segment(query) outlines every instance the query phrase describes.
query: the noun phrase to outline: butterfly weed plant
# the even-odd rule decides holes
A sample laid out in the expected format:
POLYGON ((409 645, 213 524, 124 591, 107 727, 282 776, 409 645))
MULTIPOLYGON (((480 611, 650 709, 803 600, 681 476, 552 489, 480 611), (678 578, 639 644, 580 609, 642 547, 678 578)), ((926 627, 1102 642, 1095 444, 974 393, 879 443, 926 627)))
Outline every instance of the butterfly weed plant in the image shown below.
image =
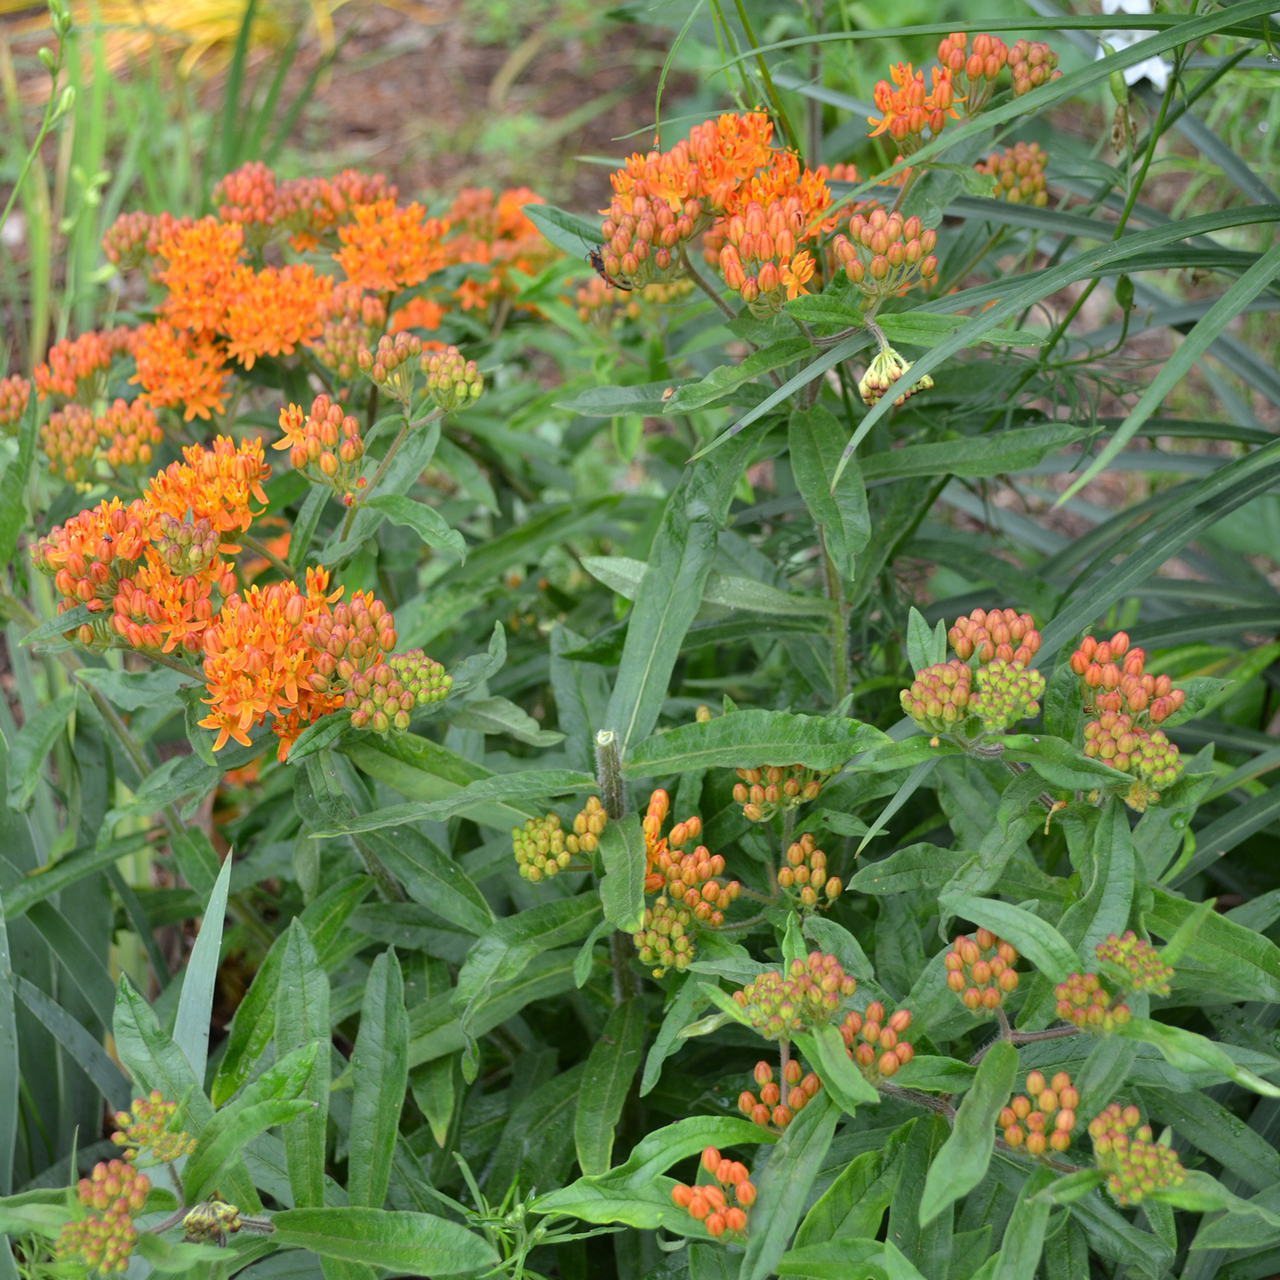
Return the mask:
POLYGON ((1274 302, 1280 198, 1196 114, 1272 55, 1266 3, 1130 17, 1142 38, 1091 59, 1104 20, 1059 15, 864 32, 779 9, 766 46, 745 7, 690 14, 689 40, 711 39, 733 99, 600 176, 598 215, 564 212, 527 188, 404 198, 384 176, 351 170, 289 177, 230 148, 203 211, 131 209, 103 228, 102 273, 119 277, 121 306, 0 379, 2 608, 16 705, 0 707, 6 781, 0 886, 0 1273, 18 1275, 677 1277, 1262 1277, 1280 1266, 1277 827, 1276 582, 1277 390, 1268 351, 1229 326, 1274 302), (815 100, 785 68, 842 41, 911 50, 872 85, 833 80, 815 100), (1177 130, 1220 175, 1173 218, 1159 177, 1177 130), (1133 331, 1174 326, 1182 338, 1156 366, 1120 358, 1133 331), (1168 70, 1163 92, 1128 85, 1124 71, 1154 57, 1168 70))

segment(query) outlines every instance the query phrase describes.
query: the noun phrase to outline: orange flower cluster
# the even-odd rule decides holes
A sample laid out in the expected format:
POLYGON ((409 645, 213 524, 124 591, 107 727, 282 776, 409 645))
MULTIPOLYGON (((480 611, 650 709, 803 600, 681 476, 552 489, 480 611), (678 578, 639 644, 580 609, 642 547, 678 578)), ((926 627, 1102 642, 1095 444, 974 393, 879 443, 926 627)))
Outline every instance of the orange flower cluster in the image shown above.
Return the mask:
POLYGON ((1114 634, 1109 641, 1098 642, 1093 636, 1086 636, 1069 660, 1070 667, 1080 678, 1086 714, 1127 711, 1132 714, 1135 723, 1143 727, 1162 723, 1183 706, 1186 691, 1173 687, 1168 675, 1153 676, 1144 672, 1145 652, 1139 647, 1130 647, 1128 634, 1122 631, 1114 634))
POLYGON ((236 224, 226 224, 207 216, 188 228, 180 229, 160 246, 161 255, 169 264, 159 274, 159 279, 169 291, 161 309, 173 324, 197 332, 219 330, 225 317, 235 272, 244 242, 243 228, 236 224))
MULTIPOLYGON (((434 330, 438 328, 445 314, 445 308, 438 303, 429 298, 419 296, 410 299, 405 305, 394 312, 387 327, 388 333, 393 335, 405 330, 419 328, 434 330)), ((376 332, 371 334, 363 345, 369 346, 377 337, 376 332)))
POLYGON ((397 197, 397 189, 380 174, 364 175, 354 170, 344 170, 331 179, 305 177, 277 183, 275 173, 260 161, 254 161, 225 176, 213 189, 212 199, 223 221, 243 224, 249 244, 260 248, 279 232, 289 236, 291 246, 300 251, 316 247, 319 237, 334 228, 358 207, 397 197))
POLYGON ((173 463, 152 479, 147 496, 155 509, 182 520, 189 509, 195 520, 207 519, 218 532, 248 529, 253 517, 249 504, 255 500, 266 505, 267 497, 261 486, 270 477, 271 467, 265 463, 262 442, 256 438, 243 440, 238 447, 229 438, 218 436, 209 450, 197 444, 183 449, 185 463, 173 463))
POLYGON ((269 267, 256 273, 249 267, 239 267, 232 277, 223 329, 228 339, 227 354, 238 359, 250 370, 258 356, 292 354, 299 343, 317 336, 322 330, 322 310, 334 290, 329 277, 316 275, 310 266, 291 265, 278 269, 269 267))
POLYGON ((105 374, 114 356, 129 351, 132 334, 126 326, 120 326, 110 330, 86 332, 73 339, 62 339, 50 349, 46 361, 36 366, 33 378, 41 401, 55 394, 67 400, 77 399, 86 404, 101 396, 105 387, 105 374))
POLYGON ((823 781, 832 771, 812 770, 798 763, 787 766, 766 766, 754 768, 737 768, 736 773, 740 781, 734 785, 732 793, 735 802, 743 805, 743 815, 753 822, 768 821, 780 810, 786 810, 816 799, 820 793, 823 781))
POLYGON ((834 254, 850 281, 856 285, 875 309, 885 298, 903 295, 913 284, 930 281, 937 272, 937 260, 932 251, 936 245, 936 231, 922 227, 920 220, 916 215, 905 219, 895 211, 886 213, 883 208, 872 206, 866 214, 854 213, 849 224, 849 237, 837 234, 832 244, 834 254))
POLYGON ((819 893, 825 893, 826 900, 821 906, 829 907, 842 892, 842 883, 839 877, 827 875, 827 855, 816 844, 813 836, 806 832, 788 847, 786 854, 786 864, 777 871, 778 884, 791 896, 791 890, 795 887, 802 908, 810 910, 819 906, 819 893))
POLYGON ((673 1204, 685 1209, 694 1220, 703 1222, 709 1234, 718 1239, 744 1239, 747 1231, 747 1210, 756 1198, 756 1189, 749 1179, 749 1172, 741 1163, 723 1158, 716 1148, 708 1146, 702 1153, 702 1167, 715 1181, 691 1187, 677 1183, 671 1190, 673 1204))
POLYGON ((318 662, 329 657, 306 640, 304 631, 329 613, 329 604, 343 593, 341 588, 327 596, 328 576, 324 569, 308 569, 304 594, 293 582, 249 587, 243 595, 231 593, 204 635, 204 667, 209 696, 203 700, 212 708, 200 724, 217 732, 214 750, 220 750, 230 738, 248 746, 248 731, 271 715, 275 734, 279 737, 278 759, 285 760, 289 747, 308 722, 342 706, 343 694, 330 687, 329 675, 318 662))
POLYGON ((1024 667, 1039 650, 1041 639, 1030 614, 1019 614, 1012 608, 996 608, 989 612, 976 607, 968 617, 959 617, 948 632, 948 639, 953 650, 962 661, 967 661, 974 652, 978 653, 980 663, 986 664, 996 657, 1024 667))
POLYGON ((76 1263, 104 1274, 125 1271, 138 1235, 132 1216, 142 1212, 151 1188, 150 1178, 119 1160, 95 1164, 91 1177, 79 1179, 76 1196, 82 1207, 99 1211, 65 1223, 59 1233, 54 1249, 55 1257, 62 1263, 76 1263))
POLYGON ((141 385, 148 404, 155 407, 182 407, 186 422, 198 416, 208 421, 212 412, 222 413, 227 396, 227 375, 225 354, 220 344, 209 334, 194 334, 188 330, 175 328, 165 320, 140 327, 134 334, 133 348, 137 369, 130 381, 141 385))
POLYGON ((991 1013, 1001 1004, 1004 995, 1017 989, 1019 978, 1014 966, 1019 958, 1016 949, 984 928, 979 928, 973 939, 961 934, 954 940, 953 947, 944 957, 947 987, 958 996, 966 1009, 975 1012, 981 1009, 991 1013))
POLYGON ((0 378, 0 431, 6 435, 13 434, 27 406, 30 390, 30 381, 16 374, 0 378))
POLYGON ((816 1074, 811 1072, 805 1075, 798 1059, 789 1059, 783 1071, 783 1082, 789 1086, 784 1103, 782 1090, 774 1080, 771 1065, 764 1061, 757 1062, 753 1074, 759 1090, 759 1098, 750 1090, 742 1090, 737 1101, 738 1109, 757 1126, 768 1127, 771 1123, 778 1130, 786 1129, 794 1117, 821 1089, 821 1082, 816 1074))
POLYGON ((1024 1146, 1030 1155, 1042 1155, 1047 1146, 1056 1152, 1066 1151, 1070 1145, 1070 1135, 1076 1121, 1076 1109, 1079 1103, 1079 1094, 1067 1072, 1058 1072, 1047 1085, 1043 1074, 1033 1070, 1026 1077, 1025 1094, 1013 1097, 1009 1105, 1001 1110, 998 1121, 1005 1142, 1011 1147, 1024 1146), (1046 1136, 1045 1130, 1052 1115, 1053 1130, 1046 1136))
POLYGON ((1048 193, 1045 188, 1044 169, 1048 157, 1037 143, 1019 142, 999 153, 992 152, 986 161, 975 165, 975 169, 996 179, 993 195, 1010 203, 1029 203, 1036 207, 1045 207, 1048 202, 1048 193))
POLYGON ((75 402, 53 412, 41 429, 41 445, 49 461, 49 472, 73 483, 85 483, 93 473, 96 461, 105 461, 113 470, 150 464, 153 447, 161 442, 163 435, 154 415, 143 400, 139 399, 129 404, 118 398, 105 413, 95 418, 89 409, 75 402))
POLYGON ((272 445, 275 450, 289 449, 290 461, 295 470, 303 471, 309 480, 329 486, 340 497, 347 499, 367 483, 358 473, 364 450, 358 419, 344 414, 341 405, 332 402, 328 396, 323 394, 314 400, 309 412, 304 415, 301 407, 293 404, 280 410, 279 423, 285 437, 272 445))
MULTIPOLYGON (((342 381, 349 381, 358 375, 357 357, 360 349, 374 344, 387 322, 386 305, 379 297, 349 284, 341 283, 334 286, 330 296, 318 310, 321 332, 307 343, 319 361, 342 381)), ((395 317, 403 316, 405 309, 400 309, 395 317)))
POLYGON ((545 202, 527 186, 503 191, 496 199, 489 188, 463 188, 445 217, 451 232, 445 246, 447 262, 473 264, 488 269, 485 278, 467 278, 453 293, 463 310, 486 308, 501 297, 510 297, 519 291, 512 275, 514 271, 530 277, 542 269, 558 253, 522 211, 522 205, 545 202))
POLYGON ((945 37, 939 44, 937 52, 939 65, 949 72, 955 89, 964 94, 956 100, 964 102, 964 112, 967 119, 979 113, 990 97, 1001 71, 1009 60, 1009 49, 999 38, 988 34, 976 35, 970 49, 966 32, 957 32, 945 37))
POLYGON ((885 1022, 885 1011, 880 1001, 870 1001, 862 1014, 850 1010, 838 1027, 850 1056, 870 1082, 875 1084, 894 1075, 914 1057, 913 1045, 901 1038, 913 1020, 910 1011, 898 1008, 885 1022), (860 1035, 863 1042, 854 1046, 854 1039, 860 1035))
POLYGON ((948 119, 960 119, 953 104, 959 99, 953 86, 949 69, 931 68, 932 90, 926 94, 923 71, 913 71, 911 64, 898 63, 890 70, 892 84, 881 79, 874 88, 874 102, 882 117, 868 117, 868 122, 875 127, 868 136, 874 137, 886 131, 897 142, 904 155, 909 155, 923 145, 921 135, 927 127, 933 137, 938 137, 948 119))
POLYGON ((190 216, 175 218, 166 211, 156 215, 141 211, 120 214, 103 237, 102 246, 107 260, 122 270, 130 270, 149 262, 149 274, 154 281, 164 266, 160 254, 160 246, 175 236, 178 231, 191 227, 194 223, 190 216))
POLYGON ((351 283, 381 293, 388 293, 420 283, 447 262, 442 243, 448 225, 435 218, 426 218, 422 206, 415 202, 398 209, 391 198, 352 208, 353 221, 337 230, 342 248, 333 255, 351 283))

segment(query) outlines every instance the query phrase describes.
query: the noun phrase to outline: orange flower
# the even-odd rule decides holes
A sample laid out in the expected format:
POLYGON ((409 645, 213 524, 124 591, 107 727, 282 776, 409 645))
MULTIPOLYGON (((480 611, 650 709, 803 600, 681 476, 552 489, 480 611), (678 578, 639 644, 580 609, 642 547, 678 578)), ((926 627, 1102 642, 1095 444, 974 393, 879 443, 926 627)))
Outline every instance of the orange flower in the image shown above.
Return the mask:
MULTIPOLYGON (((388 328, 389 333, 394 334, 406 329, 415 328, 437 329, 445 313, 444 308, 428 298, 416 297, 392 314, 388 328)), ((465 310, 469 304, 464 301, 463 306, 465 310)))
POLYGON ((184 448, 185 463, 173 463, 151 480, 146 496, 154 509, 182 520, 189 510, 195 520, 207 519, 216 531, 247 530, 255 513, 250 510, 250 501, 254 499, 266 505, 267 497, 261 486, 272 470, 265 462, 262 441, 257 438, 243 440, 238 449, 229 438, 218 436, 211 450, 197 444, 184 448))
POLYGON ((12 434, 27 407, 30 389, 30 381, 16 374, 6 377, 0 378, 0 433, 12 434))
POLYGON ((142 384, 147 404, 157 407, 184 406, 184 418, 188 421, 197 416, 207 420, 212 412, 222 413, 227 395, 224 352, 209 334, 194 335, 162 320, 136 330, 133 346, 138 371, 129 381, 142 384))
POLYGON ((298 343, 318 335, 322 326, 322 308, 332 294, 332 279, 316 275, 309 265, 291 265, 278 270, 269 267, 257 273, 245 265, 236 269, 229 284, 227 309, 222 327, 229 339, 228 355, 240 359, 246 369, 251 369, 258 356, 292 354, 298 343))
POLYGON ((35 367, 33 377, 41 401, 54 393, 69 400, 77 397, 90 402, 101 393, 99 375, 108 368, 114 355, 128 350, 134 334, 126 327, 122 326, 110 330, 86 332, 73 339, 62 339, 51 348, 46 361, 35 367))
POLYGON ((225 224, 210 216, 187 228, 180 229, 160 245, 160 254, 169 264, 158 276, 170 291, 162 309, 175 325, 197 331, 221 329, 230 295, 233 276, 244 241, 243 227, 237 223, 225 224))
POLYGON ((813 277, 815 270, 815 262, 807 251, 803 251, 794 256, 789 265, 784 264, 780 270, 781 283, 786 286, 788 299, 795 299, 799 293, 807 293, 805 286, 813 277))
POLYGON ((920 145, 919 136, 927 126, 935 137, 944 126, 947 118, 959 119, 952 103, 964 100, 955 94, 949 71, 940 72, 937 66, 932 68, 932 92, 926 96, 922 71, 913 71, 911 64, 899 63, 891 69, 892 85, 883 80, 878 82, 874 91, 875 104, 882 114, 881 118, 868 117, 868 122, 876 126, 868 136, 874 137, 885 131, 906 150, 914 150, 920 145))
POLYGON ((390 292, 419 283, 446 262, 440 243, 448 225, 436 219, 425 219, 422 207, 416 202, 398 210, 390 199, 353 208, 353 223, 339 228, 339 238, 343 247, 334 255, 352 283, 379 292, 390 292))
POLYGON ((773 162, 769 167, 740 185, 725 206, 726 216, 745 212, 752 200, 771 210, 774 203, 785 205, 793 220, 798 217, 798 225, 792 229, 801 240, 834 229, 837 219, 833 217, 823 220, 820 216, 831 206, 832 196, 821 170, 814 172, 802 167, 797 156, 789 152, 776 154, 773 162))

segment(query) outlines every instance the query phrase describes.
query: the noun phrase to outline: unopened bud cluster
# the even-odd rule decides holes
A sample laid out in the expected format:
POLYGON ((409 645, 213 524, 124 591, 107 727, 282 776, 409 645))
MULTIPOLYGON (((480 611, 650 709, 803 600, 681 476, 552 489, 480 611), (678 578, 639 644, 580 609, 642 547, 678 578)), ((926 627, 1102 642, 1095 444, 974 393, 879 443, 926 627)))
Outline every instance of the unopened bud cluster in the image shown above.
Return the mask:
POLYGON ((393 336, 383 334, 374 352, 363 346, 357 354, 357 365, 379 389, 408 406, 413 396, 419 366, 418 362, 423 353, 423 341, 415 335, 403 330, 393 336))
POLYGON ((866 212, 855 213, 848 224, 848 235, 840 234, 833 239, 832 248, 847 277, 867 298, 876 302, 903 293, 918 281, 929 282, 937 273, 937 259, 933 252, 937 239, 935 230, 923 228, 918 216, 903 218, 901 214, 876 207, 866 212))
POLYGON ((527 818, 523 826, 511 828, 514 855, 521 876, 534 884, 545 878, 551 878, 569 866, 573 856, 565 846, 565 834, 561 828, 558 814, 550 813, 544 818, 527 818))
POLYGON ((1098 959, 1124 973, 1132 990, 1166 996, 1170 994, 1170 981, 1174 975, 1174 969, 1163 961, 1159 951, 1147 941, 1138 937, 1131 929, 1120 936, 1111 934, 1094 948, 1098 959))
POLYGON ((357 286, 343 284, 335 287, 329 302, 323 305, 324 318, 320 334, 308 344, 318 361, 343 381, 351 381, 359 370, 358 360, 360 350, 373 344, 387 324, 386 304, 375 294, 365 292, 357 286))
POLYGON ((168 1127, 177 1110, 177 1102, 165 1101, 158 1090, 153 1090, 147 1099, 134 1099, 131 1113, 126 1111, 117 1112, 114 1118, 118 1128, 112 1135, 112 1141, 118 1146, 125 1148, 124 1157, 127 1161, 135 1160, 139 1154, 146 1154, 158 1162, 169 1162, 194 1152, 196 1142, 185 1131, 171 1132, 168 1127))
POLYGON ((1113 1102, 1089 1123, 1088 1131, 1092 1140, 1097 1167, 1108 1174, 1107 1189, 1121 1207, 1136 1205, 1153 1192, 1180 1185, 1185 1179, 1186 1173, 1172 1148, 1154 1141, 1151 1128, 1140 1123, 1140 1114, 1136 1105, 1122 1106, 1113 1102))
POLYGON ((190 574, 199 575, 205 571, 217 556, 221 542, 219 534, 206 517, 191 521, 181 520, 167 513, 162 513, 157 520, 158 536, 153 544, 156 553, 173 574, 190 574))
POLYGON ((1042 1072, 1032 1070, 1026 1077, 1025 1094, 1013 1097, 1008 1105, 1001 1110, 998 1121, 1005 1142, 1011 1147, 1024 1146, 1028 1153, 1034 1156, 1042 1155, 1047 1147, 1056 1152, 1064 1152, 1070 1145, 1070 1134, 1075 1125, 1079 1096, 1067 1072, 1058 1072, 1047 1086, 1042 1072))
POLYGON ((594 795, 588 797, 583 809, 574 817, 572 825, 572 834, 566 838, 566 846, 572 854, 583 852, 589 855, 594 853, 607 824, 607 813, 599 797, 594 795))
POLYGON ((820 793, 823 781, 830 771, 814 770, 800 764, 785 766, 764 766, 756 768, 738 768, 736 772, 740 781, 732 788, 734 801, 743 805, 743 816, 754 822, 768 821, 776 814, 817 798, 820 793))
POLYGON ((1001 152, 992 152, 985 161, 974 165, 977 171, 997 179, 991 193, 994 197, 1013 204, 1026 203, 1043 208, 1048 202, 1048 193, 1045 187, 1044 169, 1047 162, 1047 156, 1037 143, 1019 142, 1001 152))
POLYGON ((1017 989, 1019 978, 1014 966, 1018 959, 1018 953, 1014 947, 984 928, 979 928, 973 938, 963 934, 958 936, 944 958, 947 987, 960 998, 966 1009, 975 1012, 982 1010, 992 1012, 1001 1005, 1004 996, 1017 989))
POLYGON ((1128 1022, 1131 1015, 1127 1006, 1122 1003, 1113 1003, 1113 997, 1101 986, 1098 976, 1093 973, 1074 973, 1054 988, 1056 1017, 1082 1029, 1107 1034, 1128 1022))
POLYGON ((83 483, 92 479, 95 462, 106 461, 113 470, 150 464, 155 446, 163 440, 163 433, 150 409, 140 399, 129 404, 118 398, 104 414, 95 417, 89 409, 74 401, 53 412, 41 429, 41 446, 49 462, 49 472, 73 483, 83 483))
POLYGON ((821 1089, 821 1083, 816 1073, 804 1073, 799 1061, 793 1058, 788 1060, 783 1072, 783 1087, 775 1083, 771 1066, 765 1061, 758 1062, 754 1069, 754 1078, 759 1090, 759 1097, 748 1089, 740 1093, 737 1103, 742 1114, 759 1126, 785 1129, 794 1117, 821 1089))
MULTIPOLYGON (((598 276, 593 276, 584 284, 580 284, 576 289, 573 300, 579 319, 584 323, 591 323, 606 334, 623 315, 631 319, 638 319, 641 313, 640 302, 629 294, 625 294, 598 276)), ((654 288, 666 286, 648 286, 654 288)))
POLYGON ((900 692, 902 710, 921 728, 935 732, 950 732, 958 729, 968 714, 972 696, 970 668, 961 660, 953 659, 945 663, 933 664, 916 672, 911 687, 900 692))
POLYGON ((835 956, 814 951, 804 960, 794 959, 785 973, 768 970, 734 995, 735 1002, 746 1011, 754 1028, 767 1039, 790 1039, 794 1033, 827 1021, 836 1013, 843 999, 852 995, 856 989, 856 979, 845 973, 835 956))
POLYGON ((79 1180, 77 1192, 80 1205, 95 1211, 80 1219, 67 1222, 61 1229, 55 1247, 55 1257, 61 1262, 81 1262, 88 1268, 105 1274, 125 1271, 138 1235, 132 1219, 144 1208, 151 1185, 150 1180, 131 1165, 117 1159, 107 1163, 99 1162, 93 1169, 91 1177, 79 1180))
POLYGON ((688 967, 696 950, 691 932, 696 926, 692 909, 682 904, 673 904, 663 895, 644 911, 641 928, 632 937, 642 963, 655 966, 652 971, 654 978, 662 978, 671 967, 681 972, 688 967))
POLYGON ((30 391, 30 381, 16 374, 0 378, 0 434, 9 435, 15 434, 19 422, 26 409, 30 391))
POLYGON ((874 1085, 893 1076, 913 1058, 914 1047, 902 1037, 913 1019, 910 1010, 898 1009, 886 1020, 883 1005, 878 1001, 870 1001, 862 1013, 849 1011, 838 1027, 850 1056, 867 1080, 874 1085))
POLYGON ((1168 785, 1176 779, 1182 767, 1177 746, 1158 728, 1148 732, 1136 726, 1129 715, 1107 711, 1084 725, 1084 755, 1097 759, 1123 772, 1133 774, 1156 788, 1168 785))
POLYGON ((966 32, 957 32, 947 36, 938 44, 937 57, 939 65, 950 72, 957 96, 957 102, 962 102, 965 116, 972 117, 982 109, 990 97, 1001 71, 1008 62, 1009 50, 1002 40, 995 36, 983 33, 975 36, 970 47, 966 32))
POLYGON ((237 1234, 246 1223, 241 1217, 238 1206, 215 1197, 194 1207, 183 1219, 183 1239, 192 1243, 205 1243, 224 1246, 226 1234, 237 1234))
POLYGON ((968 617, 959 617, 948 633, 948 639, 954 652, 965 662, 976 652, 980 663, 986 664, 996 657, 1025 667, 1039 650, 1041 638, 1030 615, 1017 613, 1013 608, 986 610, 977 607, 968 617))
POLYGON ((622 201, 615 199, 601 228, 602 256, 605 273, 635 287, 671 281, 681 269, 680 259, 682 251, 694 234, 706 228, 706 221, 701 200, 694 198, 686 199, 678 209, 673 209, 665 202, 636 194, 628 211, 622 201))
POLYGON ((859 393, 864 403, 870 408, 886 394, 891 394, 895 405, 901 407, 907 399, 918 393, 933 388, 934 382, 930 375, 926 374, 917 379, 906 379, 912 366, 894 348, 886 346, 876 355, 858 384, 859 393))
POLYGON ((1024 95, 1033 89, 1061 77, 1062 73, 1057 67, 1058 58, 1048 44, 1041 42, 1030 42, 1020 39, 1009 48, 1008 62, 1013 82, 1012 88, 1015 97, 1024 95))
POLYGON ((310 480, 330 487, 340 497, 350 496, 366 484, 359 474, 365 450, 359 421, 326 395, 322 394, 315 398, 309 411, 304 415, 300 406, 291 404, 280 412, 280 425, 286 437, 274 447, 289 447, 290 464, 310 480))
POLYGON ((803 907, 811 909, 820 906, 829 906, 842 892, 842 881, 837 877, 827 875, 827 856, 818 848, 812 834, 805 833, 788 847, 785 857, 785 864, 779 868, 777 875, 779 885, 791 895, 790 891, 794 889, 803 907), (825 896, 825 903, 820 896, 825 896))
POLYGON ((192 227, 193 219, 187 215, 176 218, 166 210, 154 215, 141 210, 120 214, 103 236, 102 247, 107 260, 122 271, 132 270, 147 263, 149 275, 155 280, 163 266, 158 259, 161 244, 176 238, 179 233, 192 227))
POLYGON ((1040 713, 1039 699, 1044 695, 1045 681, 1036 668, 1026 669, 997 656, 977 671, 977 689, 970 701, 970 711, 982 720, 984 731, 999 732, 1019 720, 1031 718, 1040 713))
POLYGON ((675 1205, 686 1210, 694 1220, 703 1222, 709 1234, 718 1239, 741 1241, 746 1237, 748 1221, 747 1211, 756 1199, 756 1188, 750 1181, 749 1171, 739 1162, 725 1159, 716 1148, 708 1146, 702 1153, 701 1166, 714 1181, 690 1187, 679 1183, 671 1189, 671 1198, 675 1205))
POLYGON ((1185 701, 1185 691, 1174 686, 1167 675, 1154 676, 1145 672, 1145 653, 1140 647, 1130 647, 1128 634, 1122 631, 1113 635, 1109 641, 1100 642, 1088 635, 1069 659, 1070 668, 1080 677, 1086 713, 1128 711, 1139 725, 1160 724, 1182 707, 1185 701))
POLYGON ((412 712, 415 707, 442 701, 447 697, 453 682, 440 663, 432 659, 418 648, 391 657, 351 676, 348 682, 344 705, 351 711, 351 725, 356 728, 368 728, 383 734, 391 728, 403 731, 409 727, 412 712))
POLYGON ((756 200, 749 201, 741 212, 732 214, 722 228, 726 242, 720 250, 718 263, 725 282, 761 317, 777 312, 787 298, 804 292, 816 269, 812 255, 798 246, 817 232, 817 226, 806 226, 804 207, 798 195, 790 195, 784 200, 771 200, 766 205, 756 200))
POLYGON ((426 387, 434 402, 440 409, 446 412, 466 406, 480 397, 484 388, 482 375, 478 371, 476 361, 464 359, 456 346, 450 346, 441 351, 422 354, 419 362, 421 370, 426 376, 426 387))

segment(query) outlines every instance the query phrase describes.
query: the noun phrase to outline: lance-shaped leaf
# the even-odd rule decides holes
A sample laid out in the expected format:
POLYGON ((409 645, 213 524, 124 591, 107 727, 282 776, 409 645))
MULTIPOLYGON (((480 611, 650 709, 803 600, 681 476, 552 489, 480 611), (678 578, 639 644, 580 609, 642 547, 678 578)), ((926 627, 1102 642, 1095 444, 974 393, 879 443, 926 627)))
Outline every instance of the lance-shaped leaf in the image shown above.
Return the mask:
POLYGON ((409 1024, 405 1008, 402 973, 393 948, 378 956, 370 971, 361 1012, 360 1028, 351 1058, 353 1085, 351 1114, 348 1194, 352 1205, 380 1208, 385 1200, 408 1075, 409 1024))
POLYGON ((311 1208, 280 1211, 273 1216, 274 1238, 280 1245, 290 1245, 326 1257, 392 1269, 403 1274, 442 1276, 485 1271, 499 1264, 498 1254, 483 1238, 455 1222, 423 1213, 385 1211, 363 1207, 311 1208))
POLYGON ((646 848, 644 835, 638 815, 630 814, 608 824, 600 839, 599 850, 605 873, 600 886, 600 894, 606 919, 625 932, 633 933, 642 926, 644 911, 644 882, 646 871, 646 848))
POLYGON ((958 1108, 952 1132, 930 1166, 919 1208, 919 1221, 923 1227, 978 1185, 986 1173, 993 1153, 994 1127, 1000 1111, 1007 1103, 1015 1081, 1018 1065, 1018 1051, 1009 1041, 998 1040, 983 1057, 971 1087, 958 1108))
POLYGON ((592 1048, 579 1091, 574 1133, 579 1165, 586 1175, 602 1174, 609 1169, 615 1129, 640 1060, 645 1020, 645 1001, 637 998, 625 1001, 613 1010, 598 1041, 592 1048))
POLYGON ((207 1057, 213 996, 220 959, 224 918, 232 868, 232 856, 227 855, 206 907, 200 931, 188 962, 174 1027, 173 1040, 189 1061, 197 1080, 203 1081, 207 1057))
POLYGON ((34 712, 24 723, 10 744, 7 771, 7 801, 9 808, 17 810, 28 808, 40 779, 40 770, 46 757, 59 737, 66 733, 68 719, 75 706, 76 694, 72 691, 63 694, 34 712))
POLYGON ((797 410, 791 416, 789 428, 789 454, 797 485, 811 515, 822 531, 825 548, 837 570, 846 578, 854 578, 856 557, 862 552, 870 538, 870 523, 863 478, 856 463, 848 466, 837 482, 836 471, 846 440, 845 432, 833 415, 819 404, 808 410, 797 410))
POLYGON ((1153 1045, 1171 1066, 1188 1073, 1213 1072, 1264 1096, 1280 1098, 1280 1088, 1238 1064, 1223 1047, 1199 1034, 1186 1029, 1135 1016, 1118 1029, 1118 1033, 1130 1039, 1153 1045))
POLYGON ((443 517, 433 508, 403 495, 385 494, 365 499, 363 505, 382 512, 395 524, 412 528, 422 539, 426 545, 450 551, 464 561, 466 557, 466 544, 461 534, 450 527, 443 517))

